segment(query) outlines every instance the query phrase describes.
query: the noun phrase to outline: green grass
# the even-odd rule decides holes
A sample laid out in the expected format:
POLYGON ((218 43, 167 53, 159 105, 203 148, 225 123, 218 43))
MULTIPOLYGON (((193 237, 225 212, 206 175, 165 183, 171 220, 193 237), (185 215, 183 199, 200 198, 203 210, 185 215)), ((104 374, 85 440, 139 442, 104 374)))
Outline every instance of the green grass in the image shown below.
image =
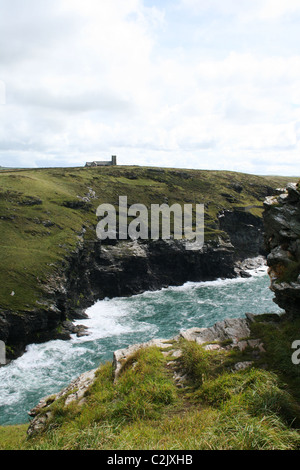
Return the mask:
POLYGON ((299 366, 291 365, 291 340, 295 340, 295 331, 287 319, 272 321, 274 317, 265 315, 252 325, 252 336, 257 337, 258 332, 263 340, 266 352, 257 357, 251 350, 240 351, 236 349, 207 351, 201 345, 183 340, 178 344, 169 347, 181 347, 182 356, 172 360, 155 347, 141 349, 124 363, 119 379, 114 382, 112 364, 107 362, 98 368, 96 380, 86 393, 85 402, 82 406, 71 404, 66 407, 61 399, 51 404, 52 417, 46 430, 32 438, 26 438, 26 425, 0 427, 0 449, 59 450, 134 450, 138 449, 171 450, 299 450, 300 446, 299 366), (249 360, 251 356, 253 365, 247 369, 233 372, 232 367, 238 361, 249 360), (174 370, 186 376, 184 389, 177 387, 173 379, 174 370))
MULTIPOLYGON (((267 353, 249 370, 231 373, 232 365, 239 360, 249 360, 249 351, 208 352, 194 343, 182 344, 183 357, 171 363, 187 375, 187 386, 183 389, 176 388, 172 376, 172 368, 159 350, 154 348, 140 352, 126 364, 117 383, 113 383, 111 363, 100 366, 95 384, 88 392, 84 407, 73 405, 65 408, 61 400, 52 404, 53 417, 46 432, 34 439, 26 439, 26 425, 0 427, 0 449, 299 449, 299 424, 300 376, 297 366, 291 364, 291 344, 300 325, 283 321, 270 323, 256 322, 253 326, 253 335, 262 339, 267 346, 267 353)), ((71 254, 82 239, 82 227, 86 229, 84 239, 95 241, 96 207, 103 202, 117 205, 119 196, 127 195, 129 204, 141 203, 149 207, 154 203, 205 203, 205 241, 227 236, 218 228, 217 215, 220 210, 239 208, 260 216, 265 193, 294 179, 275 177, 265 177, 229 172, 131 167, 109 168, 67 168, 0 171, 0 262, 0 308, 22 313, 41 306, 38 302, 46 299, 45 286, 50 277, 60 272, 67 256, 71 254), (85 197, 90 187, 95 191, 97 198, 84 205, 77 196, 85 197)))
POLYGON ((24 448, 26 445, 26 432, 29 425, 24 424, 20 425, 8 426, 4 427, 0 426, 0 450, 14 450, 24 448))
POLYGON ((260 364, 265 365, 279 377, 288 384, 298 402, 300 403, 300 367, 292 362, 291 357, 293 352, 292 345, 294 341, 300 339, 300 319, 291 319, 283 315, 278 322, 277 316, 265 315, 256 318, 256 322, 251 327, 253 335, 261 338, 264 343, 267 344, 267 349, 260 364))
POLYGON ((40 306, 37 302, 45 299, 45 285, 51 277, 61 272, 64 261, 74 250, 82 238, 82 228, 87 229, 84 238, 90 241, 96 240, 95 227, 97 223, 96 207, 103 202, 118 205, 119 196, 126 195, 128 199, 128 204, 139 203, 145 204, 148 209, 151 204, 174 203, 204 203, 206 208, 205 215, 205 241, 227 236, 218 228, 217 215, 221 209, 244 208, 257 215, 261 215, 266 188, 270 191, 281 183, 286 184, 290 178, 268 178, 232 172, 149 168, 145 167, 117 167, 112 168, 67 168, 12 170, 0 170, 0 259, 1 263, 0 278, 1 287, 0 296, 0 308, 18 311, 29 311, 40 306), (78 199, 87 195, 89 187, 95 191, 97 199, 92 199, 88 205, 78 199), (241 192, 236 192, 235 185, 243 187, 241 192), (229 202, 228 195, 233 197, 233 202, 229 202))

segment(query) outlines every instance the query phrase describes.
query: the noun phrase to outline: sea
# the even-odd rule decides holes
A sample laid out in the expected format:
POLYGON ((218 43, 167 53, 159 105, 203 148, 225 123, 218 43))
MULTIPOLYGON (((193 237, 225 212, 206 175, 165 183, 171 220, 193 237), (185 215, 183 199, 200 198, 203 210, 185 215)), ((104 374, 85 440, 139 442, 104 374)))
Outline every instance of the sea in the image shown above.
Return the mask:
POLYGON ((85 311, 89 317, 74 323, 87 326, 87 335, 80 337, 73 335, 70 340, 55 340, 40 344, 30 344, 23 355, 0 369, 0 425, 7 425, 29 423, 30 419, 28 413, 38 403, 41 398, 58 392, 82 373, 95 368, 107 361, 112 361, 114 351, 132 344, 144 342, 154 338, 172 338, 183 330, 194 327, 208 327, 226 318, 244 318, 247 312, 257 314, 282 312, 273 300, 267 268, 263 265, 248 271, 251 276, 202 282, 187 282, 181 286, 170 287, 155 291, 149 291, 128 297, 108 298, 99 301, 85 311))

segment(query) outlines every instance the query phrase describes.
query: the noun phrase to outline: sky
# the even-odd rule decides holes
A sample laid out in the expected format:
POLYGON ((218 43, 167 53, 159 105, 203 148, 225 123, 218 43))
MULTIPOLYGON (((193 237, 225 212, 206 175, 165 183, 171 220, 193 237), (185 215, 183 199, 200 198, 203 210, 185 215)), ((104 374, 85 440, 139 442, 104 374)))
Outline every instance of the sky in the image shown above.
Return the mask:
POLYGON ((117 155, 118 164, 236 171, 264 175, 300 176, 300 0, 0 0, 0 166, 27 167, 80 166, 91 160, 110 160, 111 155, 117 155))

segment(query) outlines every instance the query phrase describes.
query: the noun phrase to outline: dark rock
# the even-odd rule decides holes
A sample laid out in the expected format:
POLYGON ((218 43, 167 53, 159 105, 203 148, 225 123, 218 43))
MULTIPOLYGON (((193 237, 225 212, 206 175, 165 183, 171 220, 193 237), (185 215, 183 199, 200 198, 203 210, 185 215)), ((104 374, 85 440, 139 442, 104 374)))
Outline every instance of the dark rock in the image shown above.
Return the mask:
POLYGON ((231 183, 228 187, 233 189, 235 191, 240 194, 243 190, 243 188, 242 184, 236 183, 231 183))
POLYGON ((62 330, 63 328, 62 334, 64 333, 68 336, 71 334, 76 334, 78 338, 79 337, 80 337, 88 335, 88 329, 86 326, 82 325, 75 325, 69 320, 62 322, 62 330))
POLYGON ((251 274, 245 271, 241 271, 240 274, 241 277, 244 278, 250 278, 251 276, 251 274))
POLYGON ((92 204, 87 201, 81 200, 67 200, 62 203, 63 206, 73 209, 81 209, 85 211, 89 211, 92 207, 92 204))
POLYGON ((300 193, 297 188, 296 184, 289 183, 285 191, 272 197, 267 198, 265 202, 264 222, 265 228, 265 245, 268 253, 267 260, 271 282, 271 288, 275 295, 275 302, 291 316, 300 314, 300 281, 299 277, 300 271, 300 193))
POLYGON ((27 345, 33 343, 39 343, 49 341, 49 340, 59 338, 59 332, 58 327, 63 319, 63 314, 58 310, 56 311, 51 309, 37 308, 36 310, 29 312, 14 312, 6 310, 0 310, 0 339, 9 347, 9 351, 7 351, 7 358, 12 359, 19 357, 24 352, 27 345))
POLYGON ((235 259, 242 259, 265 254, 264 245, 263 223, 261 218, 255 216, 249 212, 238 210, 224 210, 219 215, 219 223, 220 229, 224 231, 229 235, 231 243, 235 248, 235 259))
POLYGON ((51 227, 55 225, 55 223, 50 220, 46 220, 42 221, 42 224, 46 227, 51 227))
POLYGON ((231 194, 225 193, 221 193, 221 197, 222 195, 228 202, 233 203, 238 201, 238 199, 234 196, 231 194))
MULTIPOLYGON (((72 300, 71 309, 79 303, 83 309, 91 305, 97 300, 107 297, 126 296, 140 293, 146 290, 155 290, 170 285, 180 285, 187 281, 212 280, 221 277, 235 277, 233 255, 233 247, 219 247, 205 246, 201 252, 196 252, 187 251, 182 241, 165 241, 159 240, 145 243, 140 243, 128 241, 112 245, 102 245, 99 241, 84 247, 70 261, 69 271, 66 277, 66 297, 72 300)), ((73 315, 69 309, 69 316, 73 315)))
POLYGON ((40 205, 42 204, 42 200, 40 198, 32 196, 23 196, 18 202, 19 205, 32 206, 36 205, 40 205))
MULTIPOLYGON (((141 293, 147 290, 155 290, 172 285, 181 285, 188 281, 205 281, 220 278, 233 278, 239 275, 248 276, 244 268, 236 272, 236 260, 259 255, 262 251, 261 242, 261 221, 249 213, 238 211, 225 211, 219 219, 220 227, 230 235, 230 241, 219 240, 205 244, 200 251, 187 251, 183 240, 127 241, 108 240, 106 244, 99 240, 84 242, 84 235, 81 243, 62 264, 59 272, 48 279, 44 286, 45 296, 34 311, 14 312, 0 310, 0 337, 10 348, 10 357, 14 358, 23 353, 28 344, 47 341, 51 339, 69 339, 71 334, 86 335, 86 331, 82 329, 75 331, 68 321, 86 317, 85 310, 99 300, 109 297, 127 296, 141 293)), ((71 208, 83 208, 87 203, 76 200, 67 205, 71 208)))
POLYGON ((288 197, 289 203, 296 203, 300 201, 300 194, 297 188, 296 184, 290 183, 289 183, 286 188, 288 193, 288 197))

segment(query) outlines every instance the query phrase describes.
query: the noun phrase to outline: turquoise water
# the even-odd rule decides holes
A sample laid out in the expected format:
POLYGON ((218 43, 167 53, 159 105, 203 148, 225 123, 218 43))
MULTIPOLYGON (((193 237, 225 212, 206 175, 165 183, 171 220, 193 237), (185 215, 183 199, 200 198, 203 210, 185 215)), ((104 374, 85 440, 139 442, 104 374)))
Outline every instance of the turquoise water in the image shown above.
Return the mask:
POLYGON ((269 288, 269 279, 264 268, 252 272, 252 277, 204 282, 189 282, 179 287, 172 287, 153 292, 148 292, 127 298, 106 299, 98 302, 86 311, 90 318, 76 322, 88 326, 90 335, 78 338, 74 335, 70 341, 52 341, 42 344, 29 345, 25 354, 0 370, 0 424, 28 423, 28 411, 36 405, 41 398, 59 391, 80 374, 97 366, 107 360, 112 360, 113 351, 131 344, 147 341, 153 338, 170 338, 183 329, 187 329, 195 326, 202 327, 212 326, 215 322, 228 318, 244 317, 246 312, 258 314, 281 311, 272 300, 273 295, 269 288))

